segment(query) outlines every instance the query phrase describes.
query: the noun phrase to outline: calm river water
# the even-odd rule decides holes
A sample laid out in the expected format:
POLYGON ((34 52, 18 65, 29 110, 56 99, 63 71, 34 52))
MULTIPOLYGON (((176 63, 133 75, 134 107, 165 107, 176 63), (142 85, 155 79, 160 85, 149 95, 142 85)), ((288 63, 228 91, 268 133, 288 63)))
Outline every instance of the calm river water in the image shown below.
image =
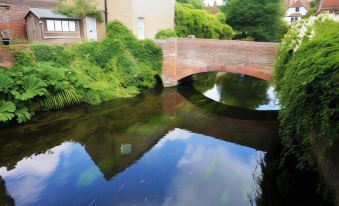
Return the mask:
POLYGON ((85 105, 76 106, 60 111, 41 114, 28 124, 1 129, 0 134, 0 205, 30 205, 34 206, 73 205, 153 205, 211 206, 226 205, 234 206, 259 205, 318 205, 322 200, 317 193, 318 185, 308 180, 318 176, 312 172, 303 175, 295 169, 292 163, 280 167, 280 147, 277 131, 277 111, 279 107, 273 88, 266 82, 248 76, 220 73, 211 73, 194 76, 185 81, 177 88, 147 91, 137 97, 129 99, 121 99, 95 106, 85 105))

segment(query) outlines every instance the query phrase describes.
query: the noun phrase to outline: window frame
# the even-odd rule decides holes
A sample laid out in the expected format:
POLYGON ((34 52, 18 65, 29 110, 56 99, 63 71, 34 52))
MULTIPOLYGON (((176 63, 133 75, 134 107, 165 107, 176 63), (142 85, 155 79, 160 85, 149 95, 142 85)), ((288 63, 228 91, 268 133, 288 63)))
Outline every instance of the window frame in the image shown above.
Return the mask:
POLYGON ((68 20, 50 19, 46 19, 46 31, 49 32, 63 32, 67 33, 68 32, 77 32, 76 20, 68 20))

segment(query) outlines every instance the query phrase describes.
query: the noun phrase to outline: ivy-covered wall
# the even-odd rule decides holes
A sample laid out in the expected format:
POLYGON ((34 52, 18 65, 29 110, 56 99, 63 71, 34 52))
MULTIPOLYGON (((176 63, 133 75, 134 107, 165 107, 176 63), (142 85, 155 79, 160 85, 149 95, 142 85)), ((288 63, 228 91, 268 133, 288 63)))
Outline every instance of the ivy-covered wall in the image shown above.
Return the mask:
POLYGON ((338 141, 339 127, 337 120, 339 116, 337 102, 339 102, 339 37, 338 33, 339 29, 339 22, 329 16, 321 16, 317 17, 311 17, 294 24, 284 38, 278 52, 275 68, 275 82, 279 95, 282 107, 279 117, 280 123, 280 131, 285 149, 285 155, 295 155, 299 158, 299 167, 313 166, 314 160, 311 154, 310 139, 310 131, 316 131, 319 138, 324 138, 327 143, 326 149, 332 149, 332 146, 338 141))

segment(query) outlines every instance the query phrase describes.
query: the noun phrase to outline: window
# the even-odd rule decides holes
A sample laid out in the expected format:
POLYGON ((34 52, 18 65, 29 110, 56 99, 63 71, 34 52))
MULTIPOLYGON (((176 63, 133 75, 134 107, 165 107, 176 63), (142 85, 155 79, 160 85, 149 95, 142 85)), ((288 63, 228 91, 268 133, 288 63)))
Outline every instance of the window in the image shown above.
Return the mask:
POLYGON ((62 31, 69 31, 70 30, 69 27, 69 22, 67 21, 62 21, 62 31))
POLYGON ((69 21, 69 31, 74 32, 76 31, 75 21, 69 21))
POLYGON ((138 29, 137 27, 138 33, 138 38, 140 39, 144 39, 145 37, 145 22, 144 18, 140 17, 138 17, 138 29))
POLYGON ((291 22, 290 20, 291 23, 294 22, 298 21, 298 17, 291 17, 291 22))
POLYGON ((296 7, 295 10, 297 12, 299 12, 299 7, 296 7))
POLYGON ((48 20, 46 21, 47 27, 47 31, 52 31, 75 32, 76 30, 76 26, 75 21, 70 21, 52 20, 48 20))
POLYGON ((61 21, 54 21, 55 29, 55 31, 62 31, 62 26, 61 21))
POLYGON ((47 23, 47 30, 50 31, 55 31, 54 25, 54 21, 52 20, 48 20, 46 21, 47 23))

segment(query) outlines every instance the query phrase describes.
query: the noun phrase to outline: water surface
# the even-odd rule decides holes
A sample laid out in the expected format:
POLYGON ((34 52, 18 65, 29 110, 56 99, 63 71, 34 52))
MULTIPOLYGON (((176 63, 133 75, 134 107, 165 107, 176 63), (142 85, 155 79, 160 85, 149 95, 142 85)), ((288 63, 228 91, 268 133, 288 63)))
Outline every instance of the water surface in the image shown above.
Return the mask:
POLYGON ((214 205, 234 205, 238 206, 257 205, 285 205, 317 203, 321 201, 316 193, 317 185, 310 181, 305 185, 304 181, 309 179, 289 168, 279 167, 279 140, 277 136, 276 111, 255 111, 267 96, 267 90, 262 89, 261 99, 250 103, 243 103, 244 99, 235 101, 242 105, 230 106, 210 99, 191 87, 182 86, 177 88, 167 89, 160 91, 148 91, 137 97, 129 99, 119 99, 96 106, 80 105, 60 111, 40 114, 28 124, 1 129, 0 134, 0 205, 146 205, 214 205))

